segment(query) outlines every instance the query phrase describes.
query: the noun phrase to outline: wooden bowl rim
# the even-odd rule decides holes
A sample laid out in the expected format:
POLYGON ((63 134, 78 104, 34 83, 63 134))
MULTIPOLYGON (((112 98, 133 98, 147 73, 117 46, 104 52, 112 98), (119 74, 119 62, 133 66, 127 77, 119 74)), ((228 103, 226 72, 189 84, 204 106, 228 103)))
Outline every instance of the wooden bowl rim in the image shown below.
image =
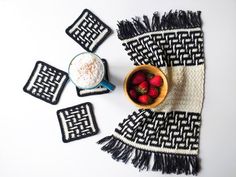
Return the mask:
POLYGON ((129 71, 124 80, 123 88, 125 93, 129 100, 130 101, 139 108, 144 109, 149 109, 154 108, 161 104, 165 99, 167 95, 168 91, 168 82, 165 74, 158 68, 152 65, 146 64, 142 65, 140 65, 135 67, 135 68, 130 71, 129 71), (166 91, 163 96, 162 94, 162 98, 161 101, 159 97, 155 98, 157 99, 154 101, 154 103, 147 105, 139 104, 131 99, 128 93, 127 88, 128 84, 127 84, 132 75, 139 70, 155 70, 159 73, 162 73, 160 74, 163 80, 163 84, 165 84, 161 87, 165 86, 166 87, 166 91))

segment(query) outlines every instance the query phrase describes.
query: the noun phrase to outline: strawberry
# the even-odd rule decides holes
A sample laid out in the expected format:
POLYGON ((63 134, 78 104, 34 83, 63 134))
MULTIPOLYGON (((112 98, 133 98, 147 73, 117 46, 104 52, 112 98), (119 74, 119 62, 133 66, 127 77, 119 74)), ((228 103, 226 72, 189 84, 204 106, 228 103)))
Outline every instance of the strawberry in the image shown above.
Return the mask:
POLYGON ((149 80, 149 83, 154 86, 159 87, 162 85, 163 81, 161 77, 162 76, 157 75, 155 76, 149 80))
POLYGON ((148 93, 149 96, 153 98, 157 98, 159 94, 158 88, 154 87, 155 86, 150 86, 148 93))
POLYGON ((145 79, 145 74, 141 71, 139 71, 135 73, 132 78, 131 83, 135 85, 139 84, 144 81, 145 81, 146 77, 145 79))
POLYGON ((129 91, 129 95, 131 98, 132 99, 136 99, 137 97, 137 93, 135 89, 130 89, 129 91))
POLYGON ((138 97, 138 101, 143 104, 148 104, 152 103, 152 98, 148 95, 144 94, 146 95, 141 95, 138 97))
POLYGON ((144 82, 140 83, 136 89, 140 94, 146 94, 148 91, 149 87, 149 83, 146 81, 142 81, 144 82))

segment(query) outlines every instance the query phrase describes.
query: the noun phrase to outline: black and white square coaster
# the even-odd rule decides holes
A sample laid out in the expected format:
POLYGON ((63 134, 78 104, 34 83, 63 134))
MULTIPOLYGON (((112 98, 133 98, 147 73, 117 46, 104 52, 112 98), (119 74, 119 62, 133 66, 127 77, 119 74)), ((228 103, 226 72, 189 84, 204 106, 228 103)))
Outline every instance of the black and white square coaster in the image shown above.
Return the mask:
POLYGON ((27 93, 48 103, 53 104, 57 104, 64 88, 69 78, 67 73, 50 65, 46 63, 41 61, 37 61, 33 70, 27 82, 23 88, 23 90, 27 93))
POLYGON ((66 33, 80 45, 87 51, 92 52, 94 52, 103 41, 108 37, 111 32, 111 28, 109 27, 103 22, 95 15, 89 10, 88 9, 84 9, 82 13, 73 24, 66 29, 66 33))
POLYGON ((68 142, 84 138, 97 134, 99 130, 98 129, 94 114, 92 105, 90 102, 86 102, 81 104, 63 109, 61 109, 57 111, 57 115, 61 129, 62 137, 63 142, 67 143, 68 142))
MULTIPOLYGON (((106 88, 102 86, 98 86, 98 87, 91 89, 83 89, 76 87, 77 95, 80 97, 88 96, 92 95, 96 95, 108 93, 111 91, 106 88)), ((105 69, 105 73, 104 78, 108 81, 109 81, 108 72, 108 65, 106 60, 104 59, 102 59, 102 61, 104 65, 105 69)))

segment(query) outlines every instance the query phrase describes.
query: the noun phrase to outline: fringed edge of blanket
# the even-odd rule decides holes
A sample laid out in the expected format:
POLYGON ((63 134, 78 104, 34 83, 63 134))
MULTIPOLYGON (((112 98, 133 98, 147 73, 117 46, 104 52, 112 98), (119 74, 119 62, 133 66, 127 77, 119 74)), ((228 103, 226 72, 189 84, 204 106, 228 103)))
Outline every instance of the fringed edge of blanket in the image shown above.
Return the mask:
POLYGON ((193 28, 201 27, 202 26, 201 15, 201 11, 195 11, 197 12, 178 10, 180 11, 175 10, 177 11, 171 11, 161 16, 158 12, 155 12, 151 20, 145 15, 144 14, 143 19, 137 18, 139 17, 133 18, 132 17, 132 21, 127 20, 123 20, 118 22, 118 29, 117 31, 119 39, 123 40, 126 39, 134 37, 145 33, 150 32, 165 30, 193 28))
POLYGON ((101 144, 106 143, 101 149, 111 154, 112 158, 118 161, 122 161, 122 162, 126 163, 130 160, 133 165, 140 170, 149 170, 150 168, 151 158, 153 158, 153 164, 151 168, 151 170, 156 171, 160 171, 163 173, 169 174, 173 173, 178 174, 184 174, 188 175, 192 174, 193 175, 197 175, 200 169, 199 163, 199 159, 197 155, 188 155, 158 152, 154 152, 137 148, 129 145, 123 142, 112 135, 110 136, 105 137, 96 143, 101 144))

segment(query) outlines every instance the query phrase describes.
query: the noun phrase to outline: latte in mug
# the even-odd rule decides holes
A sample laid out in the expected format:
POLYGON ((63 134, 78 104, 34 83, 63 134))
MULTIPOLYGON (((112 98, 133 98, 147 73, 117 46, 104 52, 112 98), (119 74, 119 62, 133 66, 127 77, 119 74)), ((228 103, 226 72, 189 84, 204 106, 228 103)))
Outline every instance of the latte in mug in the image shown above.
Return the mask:
POLYGON ((78 55, 74 57, 69 66, 69 76, 72 81, 77 87, 85 89, 89 89, 97 87, 98 85, 102 85, 110 90, 114 90, 114 85, 103 79, 105 70, 102 60, 96 55, 92 53, 86 52, 78 55))

